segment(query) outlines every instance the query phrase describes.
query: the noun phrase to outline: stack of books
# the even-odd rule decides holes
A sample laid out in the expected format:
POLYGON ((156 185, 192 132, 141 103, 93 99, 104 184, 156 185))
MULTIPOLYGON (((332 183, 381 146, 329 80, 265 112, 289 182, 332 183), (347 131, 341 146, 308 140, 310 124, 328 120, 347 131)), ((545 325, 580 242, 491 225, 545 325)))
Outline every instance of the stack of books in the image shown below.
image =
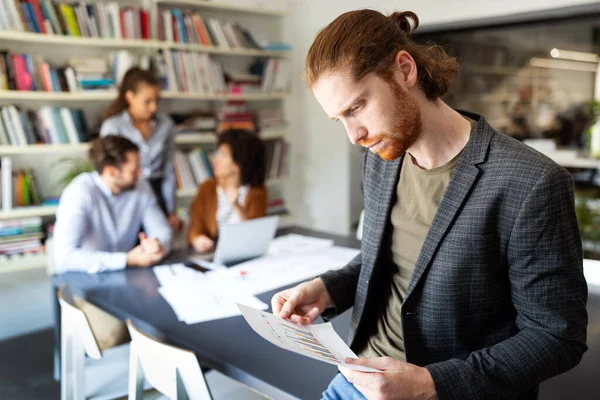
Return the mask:
POLYGON ((285 201, 282 197, 278 197, 273 199, 269 199, 267 203, 267 215, 283 215, 288 214, 288 211, 285 205, 285 201))
POLYGON ((70 57, 67 63, 71 66, 67 69, 73 69, 77 84, 74 86, 86 90, 109 89, 114 87, 114 80, 111 76, 111 71, 109 70, 108 63, 106 58, 78 57, 70 57))
POLYGON ((19 254, 35 253, 44 252, 44 247, 42 242, 44 235, 42 221, 42 217, 34 217, 32 218, 26 218, 0 221, 0 256, 11 256, 19 254))
POLYGON ((228 101, 217 113, 218 123, 216 131, 219 133, 229 129, 235 129, 246 130, 254 132, 256 131, 255 116, 254 112, 250 111, 249 107, 245 101, 228 101))
POLYGON ((199 147, 186 154, 179 150, 175 152, 174 162, 177 185, 178 189, 185 191, 193 191, 197 189, 201 183, 214 176, 211 163, 205 151, 199 147))
POLYGON ((261 81, 261 76, 253 74, 227 74, 228 82, 228 91, 231 93, 237 94, 254 93, 261 92, 262 88, 261 81))
POLYGON ((77 144, 89 141, 88 128, 83 110, 45 106, 37 111, 29 110, 23 111, 12 105, 0 108, 0 145, 6 145, 19 146, 37 144, 77 144))
POLYGON ((235 23, 219 21, 218 19, 202 17, 198 12, 183 11, 179 9, 159 9, 158 24, 158 36, 159 40, 178 43, 193 44, 197 44, 207 46, 214 46, 229 49, 262 49, 249 31, 239 24, 235 23))
POLYGON ((81 37, 125 39, 150 39, 150 18, 148 10, 136 7, 120 6, 117 2, 77 3, 56 3, 50 0, 1 0, 0 5, 0 30, 6 30, 81 37))
POLYGON ((285 119, 283 113, 283 109, 280 107, 269 107, 267 108, 261 108, 256 110, 257 118, 257 123, 260 130, 263 130, 280 128, 286 125, 285 119))
POLYGON ((3 157, 0 161, 0 195, 2 210, 6 212, 10 211, 15 207, 38 205, 42 204, 42 196, 34 174, 31 169, 26 169, 14 170, 12 167, 12 160, 8 157, 3 157))
POLYGON ((195 134, 214 134, 217 126, 217 119, 214 112, 206 111, 199 111, 195 112, 182 114, 169 114, 175 123, 173 130, 175 135, 180 136, 195 134))

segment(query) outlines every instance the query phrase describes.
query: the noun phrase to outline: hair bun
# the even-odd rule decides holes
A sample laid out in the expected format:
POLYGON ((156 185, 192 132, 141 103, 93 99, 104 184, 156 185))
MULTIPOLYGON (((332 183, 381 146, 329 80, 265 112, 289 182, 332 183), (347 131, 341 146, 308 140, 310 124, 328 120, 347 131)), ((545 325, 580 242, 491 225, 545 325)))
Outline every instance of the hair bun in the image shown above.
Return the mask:
POLYGON ((399 27, 403 31, 409 36, 414 30, 416 30, 419 24, 419 20, 417 16, 414 12, 410 11, 404 11, 400 12, 394 12, 389 16, 399 27), (412 25, 410 24, 412 19, 412 25))

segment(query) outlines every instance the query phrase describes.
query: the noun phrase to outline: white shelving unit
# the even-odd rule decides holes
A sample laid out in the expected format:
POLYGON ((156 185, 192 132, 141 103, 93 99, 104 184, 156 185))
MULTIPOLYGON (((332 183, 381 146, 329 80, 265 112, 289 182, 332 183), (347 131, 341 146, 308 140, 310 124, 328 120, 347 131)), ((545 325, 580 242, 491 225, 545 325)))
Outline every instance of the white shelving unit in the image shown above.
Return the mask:
POLYGON ((33 217, 39 217, 52 216, 56 214, 57 206, 30 206, 26 207, 16 207, 9 211, 0 211, 0 220, 7 219, 11 219, 33 217))
POLYGON ((46 253, 38 253, 34 254, 31 254, 12 256, 9 258, 5 256, 0 256, 0 275, 4 273, 8 273, 18 271, 22 271, 34 269, 44 268, 47 264, 47 258, 46 253))
POLYGON ((83 143, 79 144, 50 145, 45 144, 18 146, 0 146, 0 155, 22 155, 33 154, 56 153, 60 153, 79 152, 86 151, 90 148, 88 143, 83 143))
MULTIPOLYGON (((213 54, 217 57, 223 56, 230 57, 250 58, 254 57, 289 58, 290 52, 283 51, 268 51, 252 49, 227 49, 219 47, 177 43, 154 40, 109 39, 50 35, 26 32, 0 31, 0 47, 17 52, 28 52, 28 48, 32 49, 32 54, 44 53, 66 57, 69 53, 75 54, 80 50, 100 54, 109 50, 128 49, 138 53, 170 49, 213 54)), ((118 94, 115 90, 79 92, 46 92, 6 91, 0 90, 0 105, 13 103, 36 109, 44 105, 62 105, 84 107, 89 109, 104 108, 105 104, 115 99, 118 94)), ((140 0, 139 3, 155 11, 157 6, 191 8, 222 15, 224 19, 230 15, 245 19, 246 15, 255 21, 256 27, 264 28, 258 18, 281 18, 287 14, 281 9, 268 9, 263 7, 221 3, 203 0, 140 0)), ((241 100, 252 102, 273 102, 285 99, 290 93, 272 93, 216 94, 186 93, 166 91, 161 93, 161 98, 167 101, 168 108, 189 108, 190 102, 241 100)), ((30 157, 34 161, 36 156, 61 156, 68 153, 83 153, 89 149, 89 143, 80 144, 52 145, 0 146, 0 156, 30 157)), ((46 255, 42 253, 9 259, 0 257, 0 274, 2 273, 39 268, 46 265, 46 255)), ((57 206, 33 206, 17 208, 7 212, 0 211, 0 220, 39 216, 48 217, 55 215, 57 206)), ((216 144, 216 137, 210 134, 202 135, 176 135, 176 144, 182 145, 216 144)), ((285 137, 289 131, 286 126, 261 132, 261 138, 266 139, 285 137)), ((187 202, 195 191, 178 191, 177 195, 179 199, 187 202)), ((285 177, 267 181, 270 186, 285 182, 285 177)), ((282 225, 289 224, 289 216, 282 216, 282 225)), ((272 30, 280 30, 273 25, 272 30)))

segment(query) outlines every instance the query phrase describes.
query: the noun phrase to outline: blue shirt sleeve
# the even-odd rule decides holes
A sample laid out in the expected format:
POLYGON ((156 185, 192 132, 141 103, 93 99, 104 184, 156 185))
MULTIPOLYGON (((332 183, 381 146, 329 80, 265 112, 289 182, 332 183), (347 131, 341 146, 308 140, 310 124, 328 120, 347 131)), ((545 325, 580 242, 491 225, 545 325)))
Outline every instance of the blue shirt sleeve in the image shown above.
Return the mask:
POLYGON ((88 191, 80 184, 81 180, 76 180, 65 189, 61 197, 57 212, 57 216, 52 244, 53 248, 51 252, 54 256, 53 273, 61 273, 69 271, 80 271, 92 273, 122 269, 126 267, 126 252, 111 252, 81 248, 85 236, 89 228, 89 207, 88 191))

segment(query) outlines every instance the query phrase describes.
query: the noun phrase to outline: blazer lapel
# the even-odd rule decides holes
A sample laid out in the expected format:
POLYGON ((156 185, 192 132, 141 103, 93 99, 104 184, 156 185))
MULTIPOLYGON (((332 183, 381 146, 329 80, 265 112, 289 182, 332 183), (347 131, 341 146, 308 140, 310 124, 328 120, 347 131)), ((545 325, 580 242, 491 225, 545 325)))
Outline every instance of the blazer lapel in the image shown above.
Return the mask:
POLYGON ((470 118, 478 121, 470 139, 448 185, 424 242, 406 293, 405 302, 409 297, 430 264, 436 251, 463 204, 467 200, 472 188, 481 172, 477 165, 485 160, 489 143, 493 135, 493 130, 481 116, 462 112, 470 118))
POLYGON ((382 178, 378 186, 377 195, 373 197, 374 204, 365 208, 365 221, 363 235, 363 264, 369 266, 369 276, 380 252, 383 235, 386 229, 390 210, 392 197, 396 190, 400 168, 403 157, 397 160, 391 161, 379 161, 384 163, 382 178))

